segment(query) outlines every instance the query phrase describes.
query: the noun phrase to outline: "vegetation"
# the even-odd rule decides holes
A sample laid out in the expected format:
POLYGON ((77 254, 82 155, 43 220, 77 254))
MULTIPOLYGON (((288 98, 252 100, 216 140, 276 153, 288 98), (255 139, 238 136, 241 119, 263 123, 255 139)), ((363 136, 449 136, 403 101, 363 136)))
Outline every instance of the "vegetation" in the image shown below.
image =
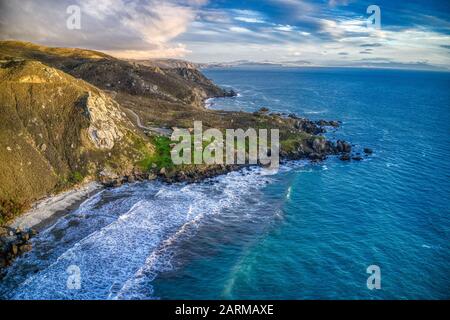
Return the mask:
POLYGON ((149 153, 144 150, 141 143, 139 147, 142 152, 143 150, 144 158, 136 163, 144 170, 150 171, 154 169, 168 168, 172 168, 173 166, 170 153, 171 148, 170 147, 171 141, 169 138, 162 136, 153 136, 149 139, 156 149, 153 153, 149 153))

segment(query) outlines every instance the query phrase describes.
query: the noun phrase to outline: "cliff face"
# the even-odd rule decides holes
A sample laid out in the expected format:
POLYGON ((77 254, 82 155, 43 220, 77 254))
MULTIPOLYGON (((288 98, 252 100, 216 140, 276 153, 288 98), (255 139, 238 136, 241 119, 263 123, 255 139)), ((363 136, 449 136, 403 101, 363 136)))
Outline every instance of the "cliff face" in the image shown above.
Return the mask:
MULTIPOLYGON (((131 159, 122 159, 120 155, 126 150, 138 158, 141 153, 131 147, 130 141, 143 140, 134 130, 132 123, 127 119, 117 103, 97 88, 83 81, 36 61, 7 61, 0 65, 0 182, 0 220, 5 219, 19 211, 32 201, 44 196, 49 192, 65 188, 94 176, 106 167, 112 166, 118 170, 125 170, 133 164, 131 159)), ((148 145, 149 153, 152 147, 148 145)))

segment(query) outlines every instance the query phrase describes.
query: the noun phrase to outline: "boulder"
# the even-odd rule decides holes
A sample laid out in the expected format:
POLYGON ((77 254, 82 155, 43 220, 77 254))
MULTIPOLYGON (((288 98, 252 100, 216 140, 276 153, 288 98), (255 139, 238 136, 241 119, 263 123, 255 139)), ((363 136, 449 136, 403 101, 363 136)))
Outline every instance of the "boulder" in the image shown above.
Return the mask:
POLYGON ((24 244, 20 246, 19 247, 19 251, 22 255, 24 253, 32 250, 32 245, 30 244, 24 244))
POLYGON ((315 152, 308 154, 308 158, 313 161, 320 161, 325 160, 326 156, 322 154, 315 152))
POLYGON ((352 148, 350 144, 346 142, 341 140, 337 140, 336 145, 336 151, 339 153, 350 153, 352 148))

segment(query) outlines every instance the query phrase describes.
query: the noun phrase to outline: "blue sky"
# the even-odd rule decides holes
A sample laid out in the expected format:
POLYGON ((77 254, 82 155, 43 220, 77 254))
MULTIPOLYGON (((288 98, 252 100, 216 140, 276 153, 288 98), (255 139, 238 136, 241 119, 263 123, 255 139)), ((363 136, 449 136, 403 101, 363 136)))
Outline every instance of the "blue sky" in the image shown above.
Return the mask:
POLYGON ((435 66, 446 69, 450 68, 450 2, 445 0, 439 1, 397 1, 307 0, 251 0, 247 1, 203 0, 64 0, 24 0, 20 2, 1 0, 0 21, 1 38, 27 40, 49 45, 77 47, 84 47, 103 51, 119 57, 143 59, 161 57, 181 58, 199 62, 222 62, 238 60, 269 61, 310 65, 392 66, 419 67, 435 66), (68 15, 66 9, 69 4, 78 4, 81 9, 81 30, 68 30, 65 26, 68 15), (366 11, 369 5, 376 5, 380 7, 381 29, 368 28, 366 22, 369 15, 366 11))

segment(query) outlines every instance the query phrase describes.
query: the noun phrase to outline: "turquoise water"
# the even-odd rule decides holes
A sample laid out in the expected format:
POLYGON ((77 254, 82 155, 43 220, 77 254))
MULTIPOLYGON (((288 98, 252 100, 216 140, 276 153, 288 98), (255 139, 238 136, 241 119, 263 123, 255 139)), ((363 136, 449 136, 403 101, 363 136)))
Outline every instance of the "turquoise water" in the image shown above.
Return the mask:
POLYGON ((265 106, 274 111, 291 112, 314 119, 336 119, 342 121, 342 128, 328 134, 328 138, 342 138, 355 144, 355 148, 370 147, 375 153, 364 161, 347 163, 331 158, 320 164, 310 164, 302 161, 285 164, 277 175, 268 175, 256 168, 236 172, 195 185, 151 183, 138 183, 103 191, 88 200, 78 209, 35 238, 33 251, 16 261, 0 285, 0 297, 21 299, 37 298, 128 299, 315 299, 450 299, 450 169, 448 163, 450 156, 450 73, 322 68, 321 69, 234 68, 205 70, 206 75, 223 86, 230 86, 240 93, 238 97, 212 100, 210 108, 253 111, 265 106), (368 265, 378 265, 381 270, 381 290, 369 290, 366 285, 368 265), (81 273, 81 290, 67 290, 67 268, 70 264, 78 266, 81 273))
POLYGON ((315 119, 338 119, 344 122, 337 135, 358 145, 371 147, 376 152, 369 159, 360 163, 345 163, 332 159, 322 165, 308 166, 281 175, 263 191, 262 197, 275 203, 281 215, 260 231, 245 231, 253 228, 252 223, 239 227, 234 225, 224 232, 233 234, 239 239, 226 243, 215 233, 221 231, 209 226, 202 229, 203 242, 194 237, 187 246, 188 250, 197 251, 196 247, 213 246, 214 252, 191 261, 178 270, 156 279, 155 288, 165 298, 256 298, 260 299, 281 298, 297 299, 372 298, 424 298, 429 299, 450 298, 450 169, 448 163, 450 152, 450 74, 403 71, 335 69, 213 69, 205 73, 217 83, 235 88, 241 96, 231 99, 216 99, 212 107, 217 109, 254 111, 263 106, 279 112, 293 112, 315 119), (366 285, 366 268, 373 263, 381 267, 382 290, 369 291, 366 285))

